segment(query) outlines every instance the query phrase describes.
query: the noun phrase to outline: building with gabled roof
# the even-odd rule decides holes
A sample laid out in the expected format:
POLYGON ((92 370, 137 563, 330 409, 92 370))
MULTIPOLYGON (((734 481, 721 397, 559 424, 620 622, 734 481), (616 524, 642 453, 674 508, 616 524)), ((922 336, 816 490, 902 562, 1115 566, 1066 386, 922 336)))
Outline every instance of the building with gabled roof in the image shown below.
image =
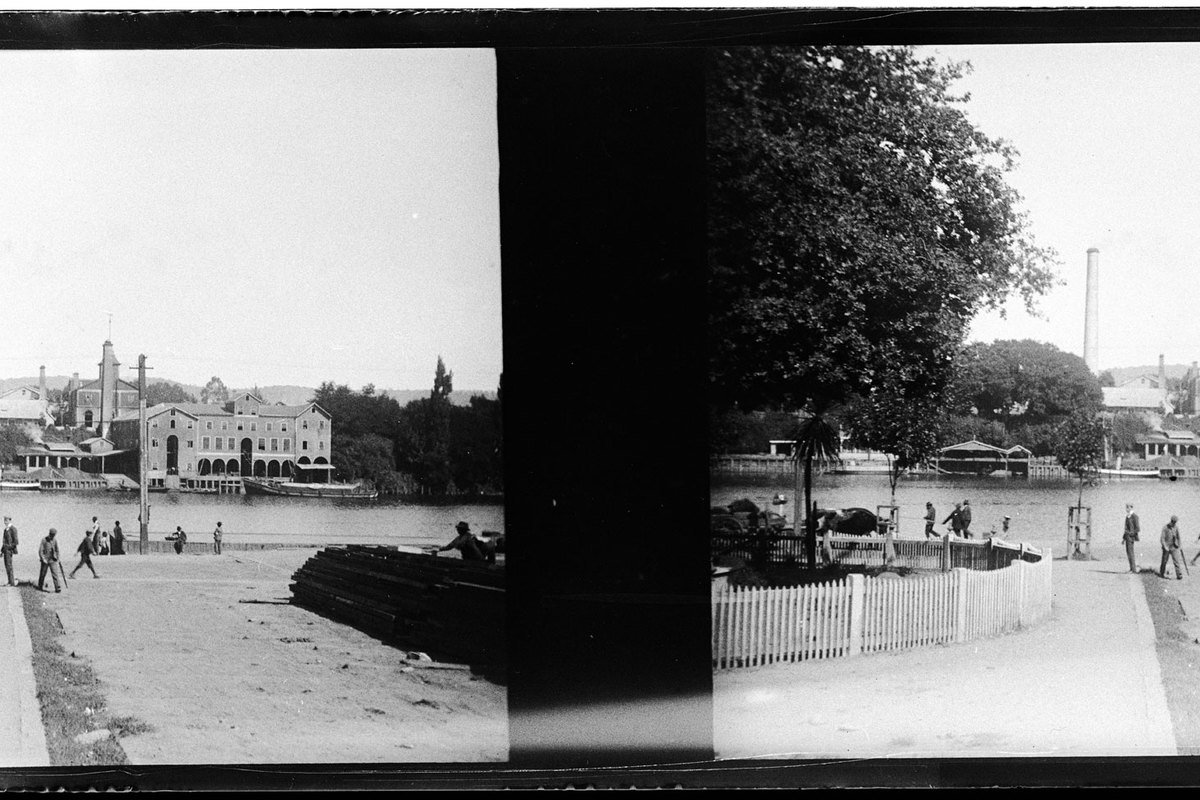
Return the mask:
MULTIPOLYGON (((298 406, 268 406, 251 394, 245 393, 226 405, 191 403, 162 403, 147 409, 148 477, 151 485, 165 485, 213 476, 246 476, 293 479, 316 482, 329 480, 332 470, 332 422, 330 414, 315 403, 298 406)), ((139 442, 139 413, 123 413, 111 424, 116 448, 136 450, 139 442)))

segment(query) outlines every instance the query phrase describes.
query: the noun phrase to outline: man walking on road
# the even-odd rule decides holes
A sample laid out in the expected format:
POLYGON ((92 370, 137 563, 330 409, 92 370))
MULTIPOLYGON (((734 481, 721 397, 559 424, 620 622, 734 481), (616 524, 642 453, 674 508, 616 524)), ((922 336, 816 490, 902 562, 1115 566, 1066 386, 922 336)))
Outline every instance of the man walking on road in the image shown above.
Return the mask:
POLYGON ((962 521, 961 517, 962 507, 962 503, 956 503, 954 509, 942 523, 943 524, 949 522, 954 536, 960 536, 962 531, 962 521))
POLYGON ((222 524, 219 520, 213 533, 214 545, 214 552, 217 556, 221 554, 221 547, 223 536, 222 524))
POLYGON ((1173 562, 1177 580, 1183 580, 1183 574, 1181 564, 1181 549, 1180 534, 1177 524, 1178 516, 1172 516, 1169 523, 1163 527, 1161 536, 1162 558, 1159 574, 1159 578, 1166 578, 1165 570, 1169 558, 1173 562))
POLYGON ((45 577, 49 570, 56 592, 62 592, 57 567, 59 560, 59 550, 57 541, 55 540, 56 528, 50 528, 47 535, 41 542, 39 548, 40 571, 37 585, 38 591, 45 591, 44 587, 45 577))
POLYGON ((925 525, 925 534, 927 538, 938 538, 934 530, 934 525, 936 521, 936 512, 932 502, 926 502, 926 512, 924 517, 925 525))
POLYGON ((76 551, 80 554, 80 561, 70 573, 70 577, 73 578, 78 570, 85 565, 89 568, 95 578, 99 577, 95 570, 91 560, 91 556, 94 551, 93 540, 90 532, 85 532, 84 536, 76 551))
POLYGON ((963 538, 972 538, 969 528, 972 520, 972 511, 968 501, 965 498, 961 506, 960 517, 963 538))
POLYGON ((5 515, 0 553, 2 553, 7 579, 7 586, 16 586, 12 557, 17 554, 18 544, 17 529, 13 526, 11 517, 5 515))
POLYGON ((1139 518, 1133 510, 1133 504, 1127 504, 1123 539, 1131 573, 1137 573, 1135 545, 1139 540, 1140 528, 1139 518))

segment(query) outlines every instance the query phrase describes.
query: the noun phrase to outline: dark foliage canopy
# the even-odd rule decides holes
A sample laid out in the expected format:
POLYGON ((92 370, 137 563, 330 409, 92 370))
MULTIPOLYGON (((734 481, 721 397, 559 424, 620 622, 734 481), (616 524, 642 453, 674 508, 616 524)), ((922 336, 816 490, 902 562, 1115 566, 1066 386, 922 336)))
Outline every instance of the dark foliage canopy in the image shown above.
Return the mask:
POLYGON ((917 59, 909 48, 797 47, 712 50, 709 81, 709 239, 713 400, 720 406, 801 408, 843 402, 884 382, 888 392, 916 401, 939 397, 947 385, 972 314, 1018 292, 1029 303, 1051 284, 1051 253, 1033 245, 1018 207, 1019 195, 1004 182, 1015 155, 1011 147, 976 130, 949 89, 964 67, 917 59))

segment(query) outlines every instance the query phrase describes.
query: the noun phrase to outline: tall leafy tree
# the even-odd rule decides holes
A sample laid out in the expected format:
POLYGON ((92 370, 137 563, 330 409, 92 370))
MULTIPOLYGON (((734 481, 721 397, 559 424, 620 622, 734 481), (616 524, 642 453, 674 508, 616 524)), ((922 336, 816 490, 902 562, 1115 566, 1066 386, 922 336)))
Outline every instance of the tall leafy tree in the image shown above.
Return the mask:
POLYGON ((930 460, 937 451, 939 429, 944 413, 938 398, 925 397, 921 391, 914 391, 885 381, 874 386, 854 403, 850 412, 856 440, 869 447, 889 454, 889 483, 891 491, 891 503, 895 506, 895 494, 899 479, 906 472, 930 460))
POLYGON ((146 402, 148 407, 161 403, 197 403, 195 396, 188 392, 181 385, 168 381, 159 381, 152 383, 148 383, 146 387, 146 402))
POLYGON ((968 406, 982 418, 999 420, 1006 423, 1017 421, 1029 424, 1048 422, 1059 423, 1076 409, 1100 410, 1102 403, 1101 385, 1080 356, 1062 351, 1051 344, 1029 340, 999 340, 989 344, 978 343, 968 346, 962 355, 957 394, 960 404, 968 406))
POLYGON ((20 463, 17 453, 22 448, 29 447, 33 442, 32 438, 23 426, 15 425, 0 425, 0 465, 7 465, 20 463))
POLYGON ((1012 147, 977 130, 966 117, 964 100, 949 91, 964 67, 917 59, 909 48, 807 46, 792 48, 736 48, 712 50, 708 97, 710 319, 712 334, 711 385, 717 405, 801 408, 814 403, 838 402, 870 390, 883 363, 898 376, 895 383, 926 398, 937 397, 949 381, 969 320, 981 308, 997 307, 1014 292, 1029 302, 1052 284, 1052 253, 1033 244, 1015 192, 1004 180, 1016 157, 1012 147))
POLYGON ((1077 507, 1082 508, 1082 496, 1084 483, 1099 469, 1103 462, 1106 427, 1105 422, 1090 410, 1078 410, 1070 415, 1059 427, 1055 455, 1059 463, 1079 479, 1079 494, 1077 507))
POLYGON ((223 404, 230 400, 229 390, 219 377, 214 376, 201 388, 200 402, 206 404, 223 404))

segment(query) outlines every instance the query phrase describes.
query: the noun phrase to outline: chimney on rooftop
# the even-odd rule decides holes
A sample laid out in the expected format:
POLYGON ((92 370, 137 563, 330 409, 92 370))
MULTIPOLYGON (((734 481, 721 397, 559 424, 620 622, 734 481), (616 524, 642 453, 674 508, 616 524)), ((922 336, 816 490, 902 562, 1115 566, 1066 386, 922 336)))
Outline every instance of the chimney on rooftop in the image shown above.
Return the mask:
POLYGON ((47 399, 46 390, 46 368, 44 365, 40 367, 39 386, 39 400, 45 403, 47 399))

